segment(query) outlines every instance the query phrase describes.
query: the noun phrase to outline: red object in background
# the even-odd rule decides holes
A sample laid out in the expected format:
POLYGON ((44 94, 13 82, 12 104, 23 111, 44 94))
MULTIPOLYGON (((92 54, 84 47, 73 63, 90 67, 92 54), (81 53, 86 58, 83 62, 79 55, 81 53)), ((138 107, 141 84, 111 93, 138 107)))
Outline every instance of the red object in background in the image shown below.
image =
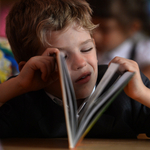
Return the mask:
POLYGON ((5 19, 9 11, 10 6, 9 8, 9 6, 4 6, 0 8, 0 35, 1 37, 5 37, 6 36, 5 33, 5 19))

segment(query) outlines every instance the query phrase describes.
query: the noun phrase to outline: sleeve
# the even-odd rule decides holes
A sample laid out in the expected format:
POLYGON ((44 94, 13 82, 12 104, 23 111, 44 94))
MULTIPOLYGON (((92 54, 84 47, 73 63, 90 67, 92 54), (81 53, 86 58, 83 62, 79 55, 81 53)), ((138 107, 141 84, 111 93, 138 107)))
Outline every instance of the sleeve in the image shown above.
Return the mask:
POLYGON ((149 51, 150 47, 150 40, 144 40, 142 41, 137 44, 136 55, 135 59, 139 65, 140 69, 141 68, 146 65, 150 65, 150 49, 149 51))
POLYGON ((27 124, 30 124, 31 119, 30 119, 33 106, 31 109, 32 104, 32 100, 30 96, 26 94, 27 95, 22 95, 17 97, 10 100, 0 107, 0 138, 5 138, 20 137, 24 135, 25 130, 27 130, 27 124), (30 112, 30 116, 29 114, 30 112), (25 119, 26 118, 28 119, 25 119))
POLYGON ((8 103, 6 103, 1 107, 0 108, 0 138, 5 138, 9 137, 9 138, 17 136, 18 131, 17 131, 19 128, 19 123, 20 125, 19 120, 20 120, 19 116, 12 106, 8 103))

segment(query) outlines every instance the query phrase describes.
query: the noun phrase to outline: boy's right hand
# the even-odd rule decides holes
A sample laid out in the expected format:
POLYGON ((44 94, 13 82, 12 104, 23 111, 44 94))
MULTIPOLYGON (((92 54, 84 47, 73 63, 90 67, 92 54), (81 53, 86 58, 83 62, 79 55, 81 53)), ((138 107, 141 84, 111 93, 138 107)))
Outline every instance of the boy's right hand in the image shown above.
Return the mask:
POLYGON ((50 56, 50 55, 55 53, 57 55, 59 52, 59 50, 55 48, 49 48, 44 51, 44 53, 40 56, 35 56, 31 58, 26 62, 20 62, 20 64, 18 65, 22 66, 20 70, 20 72, 18 76, 16 77, 18 84, 23 91, 23 93, 27 93, 26 92, 38 90, 44 88, 49 85, 53 82, 57 80, 59 76, 59 74, 57 70, 56 69, 56 61, 54 57, 50 56))
POLYGON ((41 56, 37 56, 33 57, 29 60, 26 62, 20 62, 19 67, 20 65, 20 71, 19 75, 4 82, 5 83, 0 84, 1 97, 0 100, 0 107, 6 102, 11 99, 22 94, 26 93, 30 91, 35 91, 44 88, 48 86, 59 78, 59 74, 57 70, 56 69, 56 65, 55 58, 50 56, 50 55, 55 53, 57 55, 59 52, 59 50, 54 48, 47 48, 41 56))

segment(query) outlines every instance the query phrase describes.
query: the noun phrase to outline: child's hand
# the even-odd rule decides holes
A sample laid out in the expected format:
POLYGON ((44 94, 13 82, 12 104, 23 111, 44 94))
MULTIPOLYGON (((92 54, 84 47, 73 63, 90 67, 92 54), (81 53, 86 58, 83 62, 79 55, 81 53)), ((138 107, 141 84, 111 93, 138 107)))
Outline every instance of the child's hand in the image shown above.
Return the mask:
POLYGON ((37 90, 44 88, 48 86, 59 78, 59 74, 56 70, 56 68, 57 66, 54 58, 48 55, 56 53, 55 54, 57 55, 59 52, 59 50, 52 48, 50 48, 46 50, 45 51, 41 56, 36 56, 31 58, 29 61, 25 62, 20 62, 19 66, 20 70, 20 72, 18 76, 10 79, 0 85, 1 96, 0 101, 0 107, 6 102, 14 97, 18 96, 27 92, 37 90))
POLYGON ((55 52, 56 56, 58 52, 59 54, 59 50, 52 48, 48 48, 41 56, 37 56, 33 57, 26 62, 20 62, 20 66, 23 66, 18 76, 16 77, 18 82, 19 82, 20 87, 25 91, 23 92, 30 92, 28 91, 38 90, 44 88, 49 85, 56 80, 57 80, 59 75, 57 71, 56 70, 56 62, 54 57, 49 56, 50 54, 54 54, 55 52))
POLYGON ((119 71, 123 73, 124 71, 135 72, 135 75, 133 77, 124 89, 125 93, 130 97, 135 100, 136 100, 145 105, 149 107, 150 107, 150 89, 149 89, 144 85, 142 80, 141 77, 138 65, 135 61, 119 57, 115 57, 110 63, 111 63, 111 62, 120 64, 119 71))

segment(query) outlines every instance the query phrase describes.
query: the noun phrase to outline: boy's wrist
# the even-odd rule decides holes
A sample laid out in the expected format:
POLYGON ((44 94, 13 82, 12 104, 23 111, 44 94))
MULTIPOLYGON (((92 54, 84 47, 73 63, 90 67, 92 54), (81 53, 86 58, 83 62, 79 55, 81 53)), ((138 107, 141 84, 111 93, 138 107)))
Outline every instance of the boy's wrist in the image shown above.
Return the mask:
POLYGON ((18 82, 17 77, 14 77, 10 79, 1 84, 0 85, 0 91, 4 91, 2 92, 1 93, 0 106, 1 106, 5 103, 13 98, 22 94, 23 94, 23 91, 19 86, 18 82))
POLYGON ((146 106, 150 108, 150 89, 145 86, 142 88, 141 87, 141 91, 139 93, 138 97, 135 98, 137 99, 134 99, 146 106))
POLYGON ((18 76, 14 78, 14 82, 15 86, 18 90, 16 92, 17 96, 28 92, 29 88, 27 90, 24 86, 24 83, 22 81, 24 80, 22 79, 18 76))

